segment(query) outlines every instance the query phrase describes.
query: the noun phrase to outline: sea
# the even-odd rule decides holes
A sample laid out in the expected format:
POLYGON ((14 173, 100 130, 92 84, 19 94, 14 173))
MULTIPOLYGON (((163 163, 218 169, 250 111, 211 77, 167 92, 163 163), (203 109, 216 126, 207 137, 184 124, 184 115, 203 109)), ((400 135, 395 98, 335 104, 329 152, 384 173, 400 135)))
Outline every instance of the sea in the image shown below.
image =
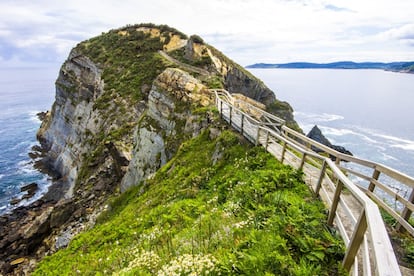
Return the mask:
MULTIPOLYGON (((276 97, 280 100, 289 102, 294 110, 294 117, 304 132, 308 133, 314 125, 318 126, 326 137, 334 144, 343 146, 360 158, 377 162, 398 170, 414 178, 414 74, 399 73, 380 70, 302 69, 248 69, 254 75, 264 81, 267 86, 275 92, 276 97)), ((412 191, 401 186, 384 176, 383 181, 401 195, 406 196, 412 191)), ((357 183, 364 186, 366 183, 357 183)), ((365 169, 356 168, 361 171, 365 169)))
POLYGON ((46 175, 42 174, 33 168, 33 161, 28 155, 34 145, 38 144, 36 140, 36 133, 41 123, 37 116, 40 111, 46 111, 50 109, 54 100, 54 83, 58 73, 56 69, 51 69, 50 68, 0 68, 0 214, 4 214, 19 206, 26 205, 40 198, 46 191, 51 182, 46 175), (20 198, 25 194, 20 192, 20 188, 31 183, 37 183, 39 188, 35 195, 29 199, 25 199, 14 205, 10 204, 11 199, 20 198))

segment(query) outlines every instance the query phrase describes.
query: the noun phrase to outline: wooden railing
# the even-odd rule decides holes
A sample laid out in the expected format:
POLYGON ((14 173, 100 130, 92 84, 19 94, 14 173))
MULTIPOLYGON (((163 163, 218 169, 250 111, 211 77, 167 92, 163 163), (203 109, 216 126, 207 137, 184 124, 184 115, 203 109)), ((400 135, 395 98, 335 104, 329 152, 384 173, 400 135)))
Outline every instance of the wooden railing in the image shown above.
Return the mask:
POLYGON ((305 145, 309 148, 317 148, 319 152, 324 152, 328 155, 335 157, 337 166, 347 174, 349 179, 352 177, 354 183, 368 195, 373 200, 397 221, 396 230, 404 229, 414 236, 414 228, 409 222, 414 210, 414 178, 406 175, 394 169, 388 167, 382 164, 340 153, 305 136, 283 125, 282 130, 283 136, 301 145, 305 145), (393 188, 389 183, 395 183, 393 188), (388 184, 383 183, 388 180, 388 184), (380 176, 384 179, 382 182, 380 176))
MULTIPOLYGON (((377 205, 344 174, 340 166, 329 158, 310 150, 310 145, 321 146, 318 143, 314 144, 310 139, 282 125, 274 124, 276 130, 269 127, 239 108, 234 106, 231 95, 222 90, 214 90, 216 97, 216 105, 223 119, 240 132, 249 140, 257 145, 262 145, 269 152, 281 161, 303 171, 305 175, 305 181, 323 201, 329 210, 327 221, 328 225, 337 227, 346 246, 346 252, 343 261, 344 268, 354 275, 401 275, 397 261, 383 221, 377 205)), ((345 160, 343 156, 334 151, 337 160, 345 160)))

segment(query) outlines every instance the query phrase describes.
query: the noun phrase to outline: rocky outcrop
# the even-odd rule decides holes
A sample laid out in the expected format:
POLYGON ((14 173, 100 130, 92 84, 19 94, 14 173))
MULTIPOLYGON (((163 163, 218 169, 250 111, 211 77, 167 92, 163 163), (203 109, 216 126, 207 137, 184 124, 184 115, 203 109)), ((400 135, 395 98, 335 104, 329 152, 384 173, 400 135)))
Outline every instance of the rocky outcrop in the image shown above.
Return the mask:
MULTIPOLYGON (((307 137, 308 137, 314 140, 339 152, 344 154, 351 155, 353 154, 348 150, 342 146, 334 145, 323 135, 321 130, 315 125, 307 135, 307 137)), ((314 146, 311 146, 312 150, 318 152, 322 152, 324 151, 314 146)), ((329 157, 334 160, 336 159, 333 155, 329 157)))
MULTIPOLYGON (((124 191, 131 186, 139 183, 149 177, 154 173, 172 157, 181 143, 187 137, 196 136, 202 127, 203 118, 195 119, 190 107, 192 105, 206 106, 212 103, 211 95, 206 91, 206 87, 198 80, 182 70, 174 68, 168 68, 156 78, 148 96, 148 108, 146 113, 137 127, 134 136, 134 144, 133 157, 130 162, 126 173, 121 183, 121 191, 124 191), (196 126, 189 127, 197 120, 196 126)), ((204 127, 208 126, 204 123, 204 127)))

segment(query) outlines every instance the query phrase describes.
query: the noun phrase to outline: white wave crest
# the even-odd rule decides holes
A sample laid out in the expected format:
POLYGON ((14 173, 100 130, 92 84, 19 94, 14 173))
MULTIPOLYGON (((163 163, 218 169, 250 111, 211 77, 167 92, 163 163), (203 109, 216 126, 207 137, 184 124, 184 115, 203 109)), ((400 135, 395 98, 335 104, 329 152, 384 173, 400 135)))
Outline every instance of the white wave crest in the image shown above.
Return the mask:
POLYGON ((409 151, 414 151, 414 140, 411 140, 394 136, 385 134, 383 134, 379 132, 372 131, 371 134, 372 136, 377 137, 381 139, 391 147, 394 148, 398 148, 409 151))
POLYGON ((414 151, 414 144, 399 144, 397 145, 393 145, 390 147, 396 148, 400 148, 404 150, 410 151, 414 151))
POLYGON ((323 113, 319 114, 315 113, 311 113, 296 111, 298 112, 294 112, 294 116, 300 117, 306 120, 307 121, 311 121, 315 123, 320 122, 329 122, 333 121, 342 120, 344 119, 344 116, 336 114, 323 113))
POLYGON ((22 174, 29 175, 33 175, 37 174, 38 171, 33 167, 33 162, 30 160, 24 160, 19 162, 18 163, 18 171, 22 174))
POLYGON ((28 112, 29 118, 29 120, 36 123, 40 123, 41 122, 38 116, 36 115, 40 112, 38 111, 30 111, 28 112))
POLYGON ((350 129, 340 128, 335 128, 323 126, 320 126, 320 128, 324 134, 330 136, 330 135, 335 136, 353 135, 359 135, 361 134, 357 133, 350 129))

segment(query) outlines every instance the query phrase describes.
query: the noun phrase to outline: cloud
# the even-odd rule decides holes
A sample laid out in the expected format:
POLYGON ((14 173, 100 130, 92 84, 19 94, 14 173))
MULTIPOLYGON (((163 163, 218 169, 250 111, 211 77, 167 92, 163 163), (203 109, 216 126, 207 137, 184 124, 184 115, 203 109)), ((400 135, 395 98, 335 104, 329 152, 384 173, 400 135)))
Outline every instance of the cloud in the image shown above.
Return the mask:
POLYGON ((280 62, 302 60, 325 62, 327 57, 344 56, 365 60, 369 52, 369 59, 377 60, 385 55, 390 59, 403 56, 414 61, 414 52, 410 53, 412 49, 414 33, 412 25, 406 24, 414 19, 414 1, 390 0, 371 1, 347 0, 346 3, 340 0, 263 0, 259 3, 255 0, 183 0, 173 4, 167 1, 155 0, 148 2, 132 0, 119 1, 111 0, 76 0, 60 2, 50 0, 28 1, 1 0, 0 5, 0 60, 12 62, 18 60, 29 63, 53 62, 61 64, 67 56, 71 48, 81 41, 100 34, 111 29, 137 23, 148 22, 159 24, 167 24, 189 34, 197 34, 234 60, 244 65, 260 61, 269 61, 280 62))
POLYGON ((398 41, 411 47, 413 47, 414 45, 414 24, 406 24, 401 26, 394 28, 389 29, 383 32, 378 35, 379 39, 381 39, 385 41, 398 41))
POLYGON ((326 4, 324 7, 325 9, 336 12, 353 12, 353 11, 347 8, 340 7, 330 4, 326 4))

